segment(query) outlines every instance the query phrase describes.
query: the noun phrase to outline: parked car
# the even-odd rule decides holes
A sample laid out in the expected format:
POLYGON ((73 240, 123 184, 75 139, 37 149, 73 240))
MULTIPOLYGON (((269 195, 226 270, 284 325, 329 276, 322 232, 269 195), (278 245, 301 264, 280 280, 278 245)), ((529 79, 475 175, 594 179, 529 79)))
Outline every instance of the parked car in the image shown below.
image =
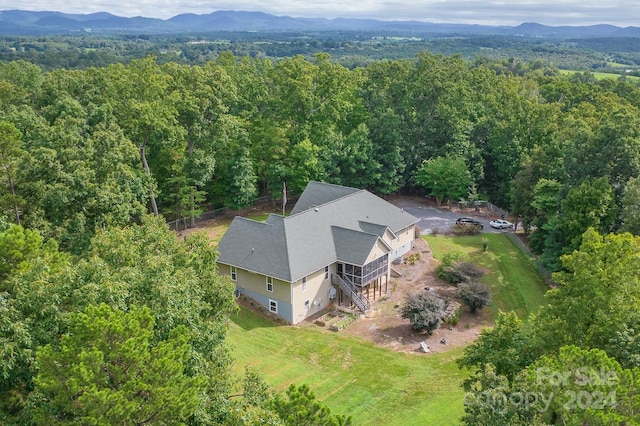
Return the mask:
POLYGON ((483 229, 483 225, 480 221, 473 218, 465 217, 461 218, 456 219, 456 224, 461 225, 472 225, 478 227, 479 229, 483 229))
POLYGON ((495 219, 497 220, 490 221, 490 226, 497 229, 504 229, 513 228, 513 224, 511 222, 501 219, 495 219))

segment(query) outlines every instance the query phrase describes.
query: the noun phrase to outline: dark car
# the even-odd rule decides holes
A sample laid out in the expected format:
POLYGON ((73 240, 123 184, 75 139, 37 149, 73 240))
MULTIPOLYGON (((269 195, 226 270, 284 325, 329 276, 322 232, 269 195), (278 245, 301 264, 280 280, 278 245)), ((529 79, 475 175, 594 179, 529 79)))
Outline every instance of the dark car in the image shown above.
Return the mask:
POLYGON ((456 224, 461 225, 472 225, 478 227, 479 229, 483 229, 483 223, 475 219, 467 217, 462 217, 464 218, 459 218, 456 220, 456 224))

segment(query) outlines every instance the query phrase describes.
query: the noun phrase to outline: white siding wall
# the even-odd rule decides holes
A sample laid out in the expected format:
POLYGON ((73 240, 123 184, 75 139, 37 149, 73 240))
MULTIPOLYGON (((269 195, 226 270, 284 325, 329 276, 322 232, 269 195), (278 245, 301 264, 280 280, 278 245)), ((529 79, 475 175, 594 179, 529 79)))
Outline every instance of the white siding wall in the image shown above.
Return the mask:
POLYGON ((302 279, 292 284, 292 305, 293 323, 297 324, 310 316, 317 313, 328 306, 333 301, 329 299, 329 289, 331 286, 331 274, 336 274, 336 265, 334 264, 329 266, 329 270, 326 280, 324 269, 315 272, 306 277, 306 290, 303 289, 302 279), (309 309, 305 310, 305 301, 309 301, 309 309))
POLYGON ((390 257, 390 261, 402 256, 408 252, 414 247, 415 233, 415 225, 411 225, 410 227, 401 230, 396 234, 396 238, 389 240, 386 234, 385 237, 385 241, 393 248, 389 255, 390 257))

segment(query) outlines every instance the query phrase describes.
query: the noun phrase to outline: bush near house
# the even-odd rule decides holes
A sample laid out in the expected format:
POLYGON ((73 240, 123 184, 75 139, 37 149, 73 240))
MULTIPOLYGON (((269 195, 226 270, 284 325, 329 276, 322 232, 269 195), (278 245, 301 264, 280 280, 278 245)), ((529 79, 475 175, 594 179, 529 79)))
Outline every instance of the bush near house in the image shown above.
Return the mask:
POLYGON ((443 279, 449 283, 456 285, 462 283, 480 279, 485 273, 481 268, 473 263, 465 261, 458 261, 447 267, 444 267, 439 275, 443 279))
POLYGON ((410 295, 406 297, 405 302, 401 309, 402 317, 409 320, 414 330, 419 331, 424 331, 429 335, 441 325, 447 306, 447 302, 428 290, 422 292, 414 295, 410 295))
POLYGON ((447 278, 448 276, 448 270, 454 263, 468 260, 468 255, 460 251, 456 250, 450 250, 443 255, 439 267, 438 265, 437 274, 438 278, 445 280, 445 281, 450 282, 447 278))

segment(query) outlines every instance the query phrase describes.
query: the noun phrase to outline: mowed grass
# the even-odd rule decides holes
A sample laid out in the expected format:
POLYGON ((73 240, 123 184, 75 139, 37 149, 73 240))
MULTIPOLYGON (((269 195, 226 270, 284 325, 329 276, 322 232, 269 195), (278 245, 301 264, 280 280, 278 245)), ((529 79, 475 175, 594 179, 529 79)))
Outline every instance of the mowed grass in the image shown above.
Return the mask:
MULTIPOLYGON (((320 402, 329 406, 333 413, 351 415, 355 425, 457 425, 464 411, 463 402, 464 394, 460 385, 466 373, 458 369, 455 360, 463 354, 461 348, 442 353, 399 353, 378 347, 367 341, 326 331, 307 323, 300 326, 282 326, 243 308, 234 315, 227 341, 232 348, 232 355, 235 360, 234 371, 241 375, 246 367, 254 369, 275 389, 283 391, 291 384, 308 384, 320 402)), ((524 319, 543 303, 543 296, 547 288, 529 259, 503 234, 484 234, 480 236, 459 237, 425 236, 436 258, 440 258, 448 250, 459 250, 468 254, 470 260, 487 269, 488 273, 483 278, 492 289, 494 299, 484 315, 491 322, 499 310, 514 310, 524 319), (489 239, 489 251, 482 252, 482 236, 489 239)))
POLYGON ((469 261, 487 269, 488 273, 482 279, 491 289, 493 297, 491 304, 486 308, 488 317, 494 319, 499 311, 515 311, 521 319, 526 319, 530 313, 535 313, 544 302, 544 295, 548 287, 535 268, 531 260, 520 251, 503 233, 495 234, 484 233, 476 236, 452 237, 427 235, 423 237, 429 244, 436 259, 440 259, 447 251, 456 250, 466 253, 469 257, 469 261), (483 253, 482 246, 482 238, 488 238, 488 250, 483 253))
POLYGON ((410 354, 398 353, 380 348, 371 343, 325 331, 311 325, 296 327, 279 325, 245 309, 241 309, 238 314, 233 315, 231 328, 227 341, 233 349, 236 373, 242 373, 245 367, 250 367, 258 371, 268 384, 283 392, 290 384, 308 384, 319 400, 337 414, 352 415, 355 425, 457 425, 463 412, 463 392, 460 386, 465 374, 458 369, 455 360, 462 353, 460 349, 440 354, 410 354))

